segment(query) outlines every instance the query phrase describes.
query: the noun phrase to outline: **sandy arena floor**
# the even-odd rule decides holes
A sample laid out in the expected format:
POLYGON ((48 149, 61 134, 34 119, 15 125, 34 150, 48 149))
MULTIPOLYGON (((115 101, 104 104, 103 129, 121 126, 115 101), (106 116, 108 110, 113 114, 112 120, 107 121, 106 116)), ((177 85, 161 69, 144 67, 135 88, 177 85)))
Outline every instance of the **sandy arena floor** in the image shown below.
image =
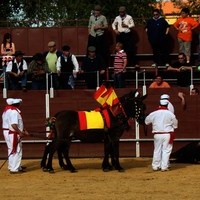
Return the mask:
MULTIPOLYGON (((76 173, 71 173, 68 171, 64 171, 59 168, 57 160, 55 158, 53 162, 55 174, 50 174, 41 170, 39 166, 40 160, 23 160, 23 165, 27 167, 27 172, 22 174, 10 174, 7 170, 7 162, 0 171, 0 196, 1 200, 51 200, 65 200, 63 199, 74 200, 133 200, 135 199, 142 200, 196 200, 200 198, 200 165, 184 164, 172 164, 171 171, 165 172, 152 172, 151 167, 151 158, 121 158, 121 164, 127 170, 121 174, 117 171, 113 171, 105 173, 101 169, 101 165, 102 159, 94 158, 96 159, 71 159, 78 172, 76 173)), ((5 160, 0 160, 0 166, 4 161, 5 160)))

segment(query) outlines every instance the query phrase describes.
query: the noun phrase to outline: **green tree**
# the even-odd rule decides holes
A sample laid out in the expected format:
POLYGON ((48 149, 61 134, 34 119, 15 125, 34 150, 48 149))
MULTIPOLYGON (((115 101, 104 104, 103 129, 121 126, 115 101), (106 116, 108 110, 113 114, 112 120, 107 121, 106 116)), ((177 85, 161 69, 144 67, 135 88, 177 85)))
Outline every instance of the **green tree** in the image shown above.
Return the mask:
POLYGON ((103 13, 107 18, 110 22, 118 13, 118 9, 120 5, 126 6, 128 14, 130 14, 134 19, 139 18, 143 18, 150 17, 153 5, 158 1, 154 0, 53 0, 49 1, 45 0, 10 0, 8 1, 0 1, 4 3, 1 4, 1 9, 5 14, 3 20, 9 19, 13 21, 16 27, 21 25, 25 26, 48 26, 71 25, 80 25, 79 20, 85 20, 84 26, 86 25, 89 17, 95 5, 97 4, 102 5, 103 13), (69 20, 77 20, 73 21, 69 22, 69 20))

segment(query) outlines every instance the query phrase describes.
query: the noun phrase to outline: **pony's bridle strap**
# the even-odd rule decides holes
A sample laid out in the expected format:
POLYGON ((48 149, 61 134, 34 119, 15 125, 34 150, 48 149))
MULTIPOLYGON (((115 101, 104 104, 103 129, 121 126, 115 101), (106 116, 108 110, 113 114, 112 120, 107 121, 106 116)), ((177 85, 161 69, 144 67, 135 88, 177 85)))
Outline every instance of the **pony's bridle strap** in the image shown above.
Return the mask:
POLYGON ((119 103, 118 103, 114 106, 110 107, 109 109, 113 116, 116 117, 120 114, 122 113, 127 120, 128 118, 122 105, 120 101, 119 103))

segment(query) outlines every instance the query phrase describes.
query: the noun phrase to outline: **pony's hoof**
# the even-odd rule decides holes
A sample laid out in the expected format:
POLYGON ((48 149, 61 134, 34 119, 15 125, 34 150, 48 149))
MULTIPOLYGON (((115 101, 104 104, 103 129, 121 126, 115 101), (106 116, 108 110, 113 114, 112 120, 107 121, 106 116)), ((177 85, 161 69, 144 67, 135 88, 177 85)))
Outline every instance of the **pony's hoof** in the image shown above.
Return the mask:
POLYGON ((122 168, 117 170, 120 172, 124 172, 126 171, 122 168))
POLYGON ((52 174, 55 173, 54 169, 48 169, 48 172, 52 174))
POLYGON ((68 166, 67 165, 63 165, 61 168, 64 170, 69 170, 68 166))
POLYGON ((106 168, 102 170, 104 171, 102 172, 109 172, 111 170, 107 168, 106 168))
POLYGON ((43 167, 42 170, 44 172, 48 172, 48 169, 45 167, 43 167))
POLYGON ((75 169, 71 169, 70 172, 72 173, 74 173, 79 172, 75 169))

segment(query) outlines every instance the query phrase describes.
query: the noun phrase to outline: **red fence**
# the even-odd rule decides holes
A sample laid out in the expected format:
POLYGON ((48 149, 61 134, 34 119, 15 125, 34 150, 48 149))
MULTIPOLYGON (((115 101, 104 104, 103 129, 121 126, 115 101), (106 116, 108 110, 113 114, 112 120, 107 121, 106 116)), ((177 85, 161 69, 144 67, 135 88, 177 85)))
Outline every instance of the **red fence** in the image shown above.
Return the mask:
MULTIPOLYGON (((56 41, 58 49, 61 49, 62 45, 67 44, 71 46, 71 50, 74 54, 79 55, 85 55, 86 51, 87 42, 88 36, 88 27, 50 27, 52 28, 44 27, 37 28, 23 27, 15 28, 0 28, 0 40, 2 40, 4 33, 9 32, 13 35, 13 41, 16 45, 16 49, 25 52, 26 56, 30 56, 38 52, 43 52, 49 49, 47 47, 48 42, 52 40, 56 41)), ((146 33, 143 26, 137 26, 132 31, 136 52, 136 54, 152 54, 151 48, 148 41, 146 33)), ((176 38, 177 31, 172 27, 170 29, 170 53, 178 53, 178 46, 176 38)), ((110 48, 110 53, 114 53, 113 52, 115 41, 115 36, 113 32, 110 27, 106 33, 107 37, 108 44, 110 48)), ((196 53, 198 50, 198 30, 195 30, 193 40, 192 51, 196 53)))

